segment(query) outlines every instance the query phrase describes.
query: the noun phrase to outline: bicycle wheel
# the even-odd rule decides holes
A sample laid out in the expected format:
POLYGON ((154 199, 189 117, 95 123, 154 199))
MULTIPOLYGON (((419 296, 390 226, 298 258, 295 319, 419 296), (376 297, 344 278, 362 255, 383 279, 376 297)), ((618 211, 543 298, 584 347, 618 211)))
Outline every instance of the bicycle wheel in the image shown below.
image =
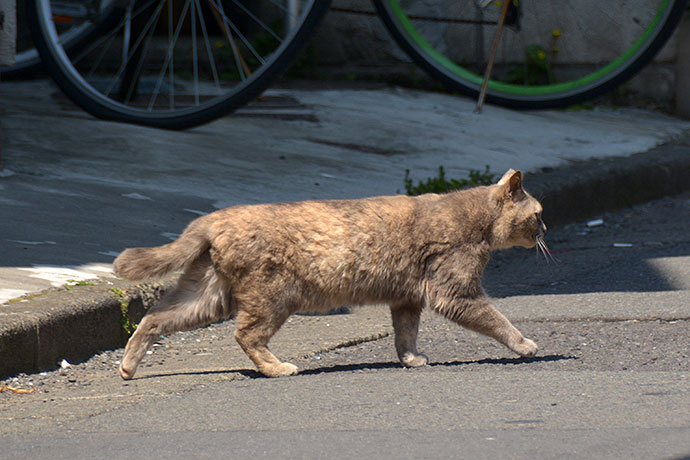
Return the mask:
MULTIPOLYGON (((569 105, 603 94, 631 77, 650 61, 671 35, 684 11, 687 0, 651 0, 635 3, 634 9, 629 3, 586 0, 574 2, 546 0, 522 0, 511 5, 496 57, 494 71, 487 92, 487 101, 514 108, 548 108, 569 105)), ((483 72, 501 9, 501 2, 480 2, 476 0, 440 0, 433 2, 418 0, 374 0, 379 15, 397 42, 417 64, 452 90, 476 97, 481 87, 483 72)))
MULTIPOLYGON (((63 5, 69 0, 30 0, 27 15, 32 27, 34 42, 53 79, 72 100, 88 112, 101 118, 171 129, 186 129, 215 119, 243 105, 266 89, 274 79, 291 64, 329 6, 330 1, 316 0, 115 0, 118 20, 100 28, 99 36, 79 50, 67 50, 58 42, 53 21, 54 10, 59 3, 63 5)), ((79 5, 85 1, 71 0, 79 5)))

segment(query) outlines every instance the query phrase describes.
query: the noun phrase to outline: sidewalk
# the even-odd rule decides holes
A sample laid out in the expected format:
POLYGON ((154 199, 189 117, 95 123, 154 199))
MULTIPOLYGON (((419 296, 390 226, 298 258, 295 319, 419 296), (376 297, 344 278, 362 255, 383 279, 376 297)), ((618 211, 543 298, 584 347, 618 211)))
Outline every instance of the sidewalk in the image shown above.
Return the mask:
MULTIPOLYGON (((607 158, 629 157, 667 143, 684 150, 673 157, 686 158, 690 123, 663 114, 634 109, 598 108, 593 110, 518 112, 488 106, 482 115, 473 114, 474 101, 464 98, 402 89, 271 90, 265 98, 231 116, 188 132, 171 132, 96 120, 72 105, 49 82, 0 83, 0 115, 3 137, 0 175, 0 337, 15 337, 14 341, 0 341, 0 361, 9 362, 21 340, 42 342, 34 347, 31 370, 52 364, 53 353, 65 353, 56 343, 69 345, 70 337, 37 340, 54 318, 93 310, 94 305, 108 304, 117 330, 120 300, 112 293, 115 286, 137 300, 142 290, 112 278, 110 262, 125 247, 158 245, 174 239, 194 217, 234 204, 311 199, 353 198, 394 193, 402 188, 406 168, 416 180, 436 175, 441 164, 450 177, 466 177, 468 171, 488 166, 499 176, 510 167, 533 173, 556 170, 527 180, 526 188, 547 199, 566 194, 560 186, 565 179, 556 173, 565 167, 583 171, 568 182, 584 189, 607 180, 613 168, 625 171, 627 162, 605 162, 607 158), (603 167, 591 168, 591 159, 604 160, 603 167), (19 330, 32 330, 33 338, 17 335, 19 330), (73 286, 80 281, 95 282, 96 286, 73 286), (55 344, 46 358, 48 343, 55 344), (48 295, 35 295, 52 288, 48 295)), ((569 193, 567 215, 592 202, 591 195, 569 193)), ((656 158, 650 155, 634 169, 645 172, 656 158)), ((671 179, 644 185, 646 189, 666 186, 671 179)), ((24 357, 15 356, 16 367, 29 361, 24 357)), ((666 167, 668 177, 679 171, 674 167, 666 167)), ((109 339, 88 346, 103 347, 109 339)), ((670 153, 663 146, 659 154, 670 153)))

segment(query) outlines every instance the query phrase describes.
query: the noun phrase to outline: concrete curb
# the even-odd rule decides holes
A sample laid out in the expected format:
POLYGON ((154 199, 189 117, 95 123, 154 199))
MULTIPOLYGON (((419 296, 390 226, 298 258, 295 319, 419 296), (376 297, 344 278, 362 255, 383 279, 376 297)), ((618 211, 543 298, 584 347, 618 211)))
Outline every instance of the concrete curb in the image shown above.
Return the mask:
MULTIPOLYGON (((123 317, 121 300, 126 303, 131 321, 138 322, 145 312, 175 280, 168 278, 157 283, 135 284, 120 281, 100 282, 93 286, 75 286, 69 290, 62 288, 26 296, 24 301, 16 302, 0 310, 0 378, 22 373, 29 373, 55 368, 62 359, 77 362, 87 358, 98 351, 123 346, 127 337, 121 323, 123 317)), ((576 163, 567 167, 530 174, 526 179, 526 188, 543 202, 544 218, 548 225, 559 225, 634 204, 682 192, 690 188, 690 137, 684 137, 646 152, 622 158, 599 159, 576 163)))
POLYGON ((0 309, 0 378, 21 373, 29 373, 56 368, 63 358, 74 363, 86 359, 98 351, 123 346, 127 339, 122 323, 123 318, 137 323, 149 307, 158 300, 166 288, 172 285, 172 280, 137 285, 115 279, 107 282, 101 281, 91 286, 74 286, 69 289, 60 288, 29 295, 20 300, 0 309))

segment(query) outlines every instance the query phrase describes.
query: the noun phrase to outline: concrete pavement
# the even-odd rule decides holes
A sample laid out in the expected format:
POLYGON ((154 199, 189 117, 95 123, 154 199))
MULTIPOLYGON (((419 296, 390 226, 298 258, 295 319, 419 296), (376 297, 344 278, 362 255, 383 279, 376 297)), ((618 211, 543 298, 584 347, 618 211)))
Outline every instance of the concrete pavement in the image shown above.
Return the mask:
MULTIPOLYGON (((155 290, 120 283, 110 275, 110 262, 125 247, 162 244, 175 238, 190 220, 202 214, 234 204, 310 199, 350 198, 393 193, 402 189, 405 169, 417 180, 435 175, 442 164, 450 177, 465 177, 468 171, 488 165, 498 176, 510 167, 537 174, 525 186, 546 199, 568 197, 564 220, 578 212, 591 212, 591 205, 605 201, 608 191, 593 199, 581 191, 608 178, 612 169, 626 168, 621 156, 648 161, 635 166, 635 175, 650 171, 661 154, 669 154, 673 161, 657 169, 662 178, 647 188, 662 191, 664 186, 675 182, 687 166, 689 123, 664 114, 628 108, 597 108, 593 110, 518 112, 489 106, 482 115, 473 114, 473 101, 455 96, 393 88, 305 90, 271 90, 259 101, 233 115, 188 132, 171 132, 96 120, 76 108, 47 81, 0 84, 0 111, 3 132, 0 189, 0 336, 14 338, 0 352, 8 363, 7 353, 16 353, 18 343, 34 343, 32 358, 14 356, 16 364, 3 374, 46 367, 59 355, 83 357, 84 351, 69 351, 70 337, 45 337, 60 318, 91 314, 118 329, 121 299, 112 293, 116 286, 140 313, 155 290), (559 188, 564 182, 579 189, 578 193, 559 188), (634 155, 658 148, 643 158, 634 155), (112 314, 93 309, 96 304, 112 314)), ((106 347, 110 337, 89 345, 89 349, 106 347)))

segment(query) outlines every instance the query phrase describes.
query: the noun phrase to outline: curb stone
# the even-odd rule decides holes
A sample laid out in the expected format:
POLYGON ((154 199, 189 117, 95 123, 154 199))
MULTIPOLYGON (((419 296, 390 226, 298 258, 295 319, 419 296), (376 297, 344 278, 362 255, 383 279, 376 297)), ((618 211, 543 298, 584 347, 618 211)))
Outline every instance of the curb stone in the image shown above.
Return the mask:
MULTIPOLYGON (((32 373, 56 368, 61 358, 77 363, 100 351, 123 346, 128 336, 121 325, 122 313, 120 298, 112 289, 118 289, 125 294, 131 320, 137 323, 149 307, 158 300, 165 290, 174 284, 174 276, 154 283, 136 284, 115 279, 108 281, 101 280, 93 286, 76 286, 69 290, 55 289, 25 296, 24 300, 0 307, 0 378, 22 373, 32 373)), ((690 188, 690 136, 685 136, 645 152, 619 158, 596 159, 574 163, 563 168, 543 170, 526 176, 526 189, 541 201, 544 207, 544 219, 548 226, 561 225, 631 205, 680 193, 690 188)))
POLYGON ((166 288, 172 285, 173 279, 152 283, 138 284, 114 279, 110 281, 100 280, 92 286, 75 286, 68 290, 64 288, 55 288, 36 294, 30 294, 11 304, 0 306, 0 378, 21 373, 30 373, 57 368, 62 359, 73 362, 79 362, 88 358, 96 352, 123 346, 128 337, 122 326, 123 312, 121 298, 125 303, 130 321, 138 322, 148 308, 158 300, 166 288))

